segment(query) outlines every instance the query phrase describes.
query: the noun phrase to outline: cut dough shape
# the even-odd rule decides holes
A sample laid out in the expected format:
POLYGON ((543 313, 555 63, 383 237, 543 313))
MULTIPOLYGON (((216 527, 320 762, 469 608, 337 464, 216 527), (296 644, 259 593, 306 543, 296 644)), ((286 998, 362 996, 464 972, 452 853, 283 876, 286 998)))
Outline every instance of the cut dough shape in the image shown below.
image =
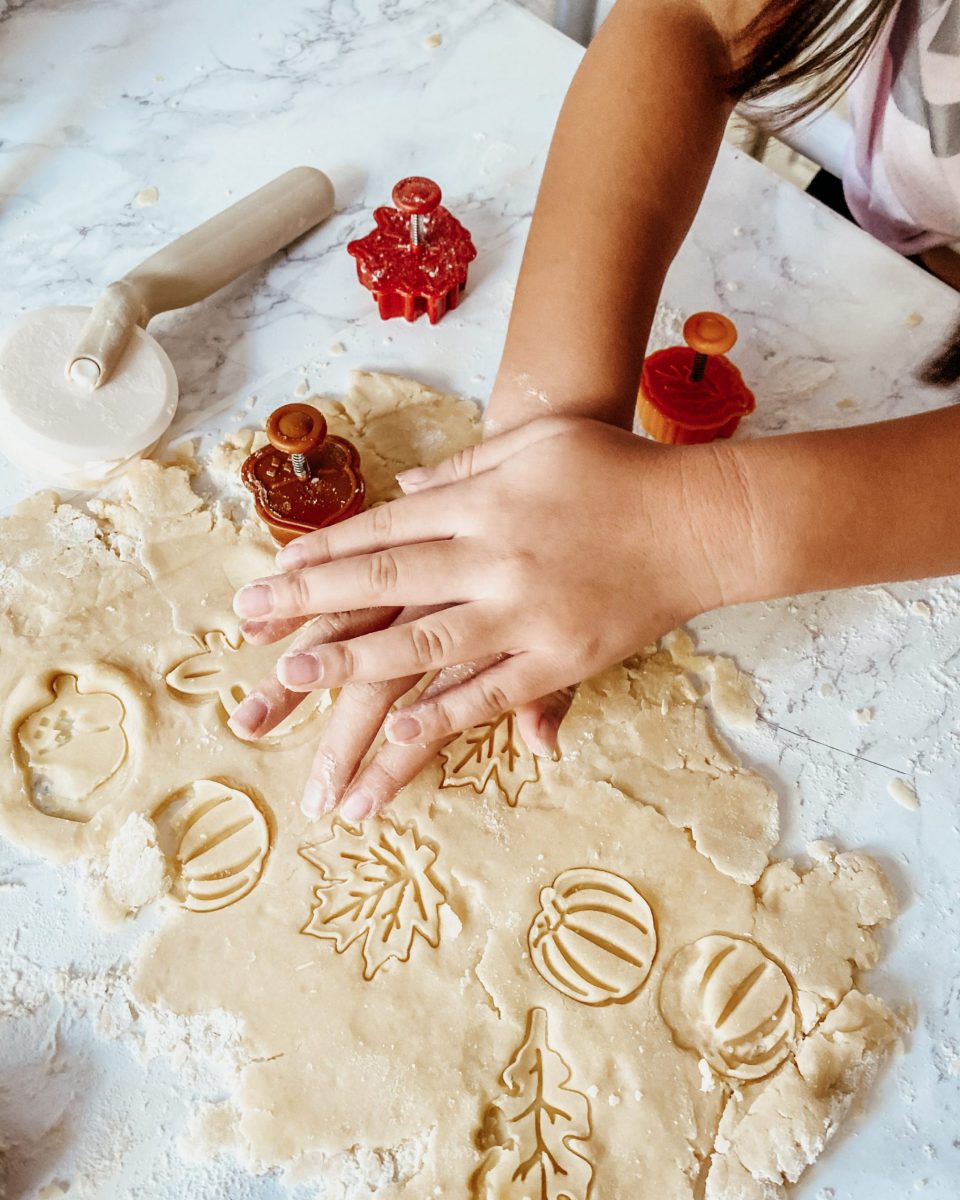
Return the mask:
MULTIPOLYGON (((173 694, 187 702, 216 701, 225 726, 228 719, 241 702, 249 696, 256 685, 274 670, 279 657, 295 639, 296 633, 272 645, 254 646, 244 640, 242 634, 234 643, 225 633, 215 630, 202 636, 197 649, 172 667, 164 676, 167 686, 173 694)), ((311 694, 287 717, 272 730, 269 738, 261 739, 258 745, 271 746, 298 730, 329 703, 329 692, 321 690, 311 694)))
POLYGON ((50 684, 54 699, 28 716, 19 727, 16 736, 23 755, 33 803, 43 812, 69 820, 88 821, 96 810, 89 803, 93 793, 119 769, 127 754, 127 742, 123 730, 124 708, 122 702, 110 693, 79 689, 77 677, 59 674, 50 684))
MULTIPOLYGON (((134 1005, 181 1016, 185 1028, 214 1014, 237 1033, 241 1063, 234 1092, 197 1116, 191 1149, 234 1153, 252 1172, 281 1168, 298 1185, 315 1178, 353 1200, 366 1195, 517 1197, 636 1200, 637 1179, 651 1197, 770 1200, 814 1159, 896 1041, 897 1023, 883 1002, 861 994, 861 973, 879 957, 878 930, 895 915, 890 887, 871 859, 817 844, 812 865, 769 860, 778 832, 776 795, 720 738, 681 659, 693 649, 647 650, 582 686, 560 736, 562 761, 533 760, 509 719, 455 742, 383 815, 360 828, 305 819, 297 804, 315 748, 302 730, 327 719, 323 711, 267 748, 236 739, 224 726, 225 707, 254 671, 231 673, 239 637, 231 599, 236 585, 273 572, 274 545, 256 522, 235 524, 207 507, 190 486, 197 467, 183 454, 173 466, 142 461, 88 514, 41 494, 0 523, 6 566, 0 574, 0 695, 6 696, 0 727, 0 829, 54 860, 85 856, 122 879, 123 862, 158 864, 164 919, 140 947, 132 984, 134 1005), (105 797, 90 821, 62 820, 37 810, 23 781, 16 731, 53 697, 46 684, 60 674, 121 700, 127 759, 92 795, 105 797), (722 933, 755 956, 731 982, 734 993, 758 964, 775 963, 796 999, 795 1025, 781 1043, 776 987, 749 992, 743 1012, 714 997, 714 1040, 701 1043, 704 1015, 679 991, 696 1028, 689 1037, 663 1020, 664 982, 678 954, 722 933), (527 946, 537 917, 579 895, 589 909, 572 914, 590 947, 588 1000, 564 992, 527 946), (772 1071, 761 1079, 728 1078, 709 1061, 764 1018, 777 1036, 758 1035, 772 1071), (548 1148, 568 1173, 556 1188, 525 1111, 539 1093, 560 1111, 548 1148), (208 683, 178 666, 212 649, 224 658, 208 683), (525 1180, 516 1172, 536 1151, 525 1180)), ((332 431, 358 444, 372 504, 395 496, 397 470, 438 460, 478 439, 477 408, 404 380, 361 373, 345 398, 321 403, 332 431)), ((246 432, 215 455, 217 469, 232 472, 257 438, 246 432)), ((698 655, 697 673, 720 680, 727 670, 698 655)))

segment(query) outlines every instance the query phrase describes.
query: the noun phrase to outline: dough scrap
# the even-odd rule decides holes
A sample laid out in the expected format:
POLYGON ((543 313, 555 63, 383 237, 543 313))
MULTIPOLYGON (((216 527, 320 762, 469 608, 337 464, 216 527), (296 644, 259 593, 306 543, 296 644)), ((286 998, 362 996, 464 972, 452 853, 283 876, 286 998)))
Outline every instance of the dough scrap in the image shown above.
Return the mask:
MULTIPOLYGON (((560 762, 530 759, 507 721, 479 733, 479 754, 455 743, 381 816, 357 830, 338 821, 308 822, 297 803, 307 773, 324 708, 268 747, 241 742, 225 727, 224 708, 249 681, 230 601, 236 585, 273 571, 274 545, 257 523, 225 517, 193 491, 205 473, 232 473, 257 438, 241 432, 207 464, 140 462, 86 513, 43 493, 0 524, 6 552, 0 625, 0 830, 53 859, 85 858, 106 873, 123 908, 164 890, 164 922, 140 945, 130 994, 135 1011, 166 1015, 156 1052, 173 1054, 186 1070, 201 1043, 230 1045, 230 1094, 206 1098, 183 1148, 189 1154, 233 1153, 254 1173, 281 1167, 291 1185, 316 1180, 343 1197, 443 1195, 518 1200, 550 1164, 525 1115, 529 1103, 572 1105, 555 1152, 570 1167, 571 1200, 636 1200, 636 1181, 659 1200, 771 1200, 813 1160, 897 1039, 897 1023, 882 1002, 861 993, 861 973, 879 957, 878 931, 896 912, 891 890, 873 859, 816 845, 812 865, 769 860, 778 835, 777 797, 765 781, 741 765, 713 726, 690 669, 721 687, 750 695, 739 672, 699 655, 681 634, 582 685, 561 735, 560 762), (36 806, 16 737, 25 719, 51 700, 51 681, 61 677, 120 703, 126 755, 117 769, 85 775, 84 821, 36 806), (710 964, 728 943, 747 948, 705 996, 683 993, 683 1022, 709 1051, 681 1046, 664 1016, 674 1002, 664 984, 670 962, 706 938, 711 955, 677 960, 710 964), (539 1092, 519 1068, 545 1059, 539 1092), (753 988, 758 966, 768 986, 753 988)), ((396 496, 395 472, 451 454, 480 436, 476 407, 400 378, 357 373, 346 398, 320 401, 332 431, 358 443, 372 504, 396 496)))

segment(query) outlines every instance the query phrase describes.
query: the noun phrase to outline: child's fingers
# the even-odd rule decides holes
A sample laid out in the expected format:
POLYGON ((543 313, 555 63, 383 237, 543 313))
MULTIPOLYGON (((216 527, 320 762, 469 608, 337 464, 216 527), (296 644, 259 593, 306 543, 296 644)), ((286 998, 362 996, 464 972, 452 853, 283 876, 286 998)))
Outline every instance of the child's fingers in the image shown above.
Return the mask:
POLYGON ((512 455, 532 444, 562 432, 570 426, 571 422, 562 418, 550 418, 527 423, 515 429, 459 451, 434 467, 416 468, 399 473, 396 478, 402 490, 408 496, 472 477, 492 469, 512 455))
POLYGON ((399 607, 458 602, 482 593, 487 568, 471 539, 459 539, 400 547, 294 571, 253 582, 240 589, 234 598, 234 611, 241 617, 256 619, 277 619, 337 613, 387 605, 399 607))
POLYGON ((576 687, 571 686, 552 693, 527 704, 518 705, 516 711, 518 730, 528 748, 536 755, 542 757, 552 757, 557 749, 559 729, 571 706, 576 693, 576 687))
MULTIPOLYGON (((341 812, 345 820, 357 823, 378 812, 395 798, 400 791, 427 766, 443 744, 450 740, 448 736, 426 745, 412 745, 400 746, 384 742, 350 785, 343 797, 341 812)), ((497 656, 476 662, 460 664, 440 671, 424 690, 420 699, 426 702, 461 684, 501 659, 497 656)))
POLYGON ((319 687, 332 687, 419 675, 444 667, 486 656, 499 649, 502 621, 497 609, 483 601, 436 610, 421 618, 362 636, 328 642, 307 649, 299 645, 292 646, 278 662, 277 674, 284 685, 294 690, 309 690, 319 687))
POLYGON ((268 733, 289 715, 306 698, 306 694, 289 691, 276 677, 271 675, 262 680, 233 711, 227 723, 233 733, 244 740, 252 740, 268 733))
POLYGON ((306 617, 297 617, 280 620, 254 620, 242 622, 240 628, 244 640, 251 644, 258 645, 268 645, 282 640, 289 636, 304 625, 310 619, 306 617))
POLYGON ((454 506, 437 504, 434 499, 403 498, 377 506, 330 527, 302 535, 281 549, 276 556, 277 567, 283 570, 294 570, 412 542, 436 541, 451 537, 457 532, 457 513, 454 506))
MULTIPOLYGON (((239 737, 248 741, 268 734, 290 714, 305 697, 307 692, 289 690, 273 671, 261 680, 230 716, 227 726, 239 737)), ((337 613, 322 617, 308 623, 291 645, 291 650, 299 646, 311 648, 333 639, 361 635, 386 626, 396 617, 398 610, 391 608, 374 608, 351 613, 337 613)))
POLYGON ((313 819, 330 812, 337 806, 379 733, 385 718, 395 702, 417 682, 418 676, 383 682, 352 685, 343 689, 337 699, 323 732, 304 792, 301 808, 305 815, 313 819))
POLYGON ((531 652, 524 652, 491 666, 468 681, 450 689, 434 699, 423 697, 413 704, 397 711, 386 722, 385 731, 389 741, 397 745, 426 744, 436 742, 470 727, 495 720, 505 712, 527 703, 561 686, 563 681, 556 677, 556 666, 547 659, 531 652))

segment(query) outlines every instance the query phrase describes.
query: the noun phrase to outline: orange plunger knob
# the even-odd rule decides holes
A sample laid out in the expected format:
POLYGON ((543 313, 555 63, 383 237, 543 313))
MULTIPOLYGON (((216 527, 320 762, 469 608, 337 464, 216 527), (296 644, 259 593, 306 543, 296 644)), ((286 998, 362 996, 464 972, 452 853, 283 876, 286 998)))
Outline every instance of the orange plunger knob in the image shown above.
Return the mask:
POLYGON ((327 430, 327 423, 322 413, 311 405, 303 403, 291 403, 274 410, 267 419, 265 430, 269 441, 275 448, 291 455, 292 466, 298 478, 305 479, 309 477, 309 467, 305 456, 325 442, 327 430))
POLYGON ((733 322, 723 315, 715 312, 701 312, 692 315, 684 324, 683 335, 687 345, 696 352, 690 378, 694 382, 699 382, 703 377, 708 357, 722 355, 728 352, 737 341, 737 331, 733 322))

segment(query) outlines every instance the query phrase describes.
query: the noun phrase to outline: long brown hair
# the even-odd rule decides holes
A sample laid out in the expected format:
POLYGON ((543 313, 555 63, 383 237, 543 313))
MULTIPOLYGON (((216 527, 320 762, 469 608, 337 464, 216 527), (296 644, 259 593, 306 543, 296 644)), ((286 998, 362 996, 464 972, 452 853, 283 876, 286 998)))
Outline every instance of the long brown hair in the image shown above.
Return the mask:
POLYGON ((869 52, 899 0, 770 0, 739 36, 733 48, 734 64, 726 82, 729 93, 738 100, 765 100, 784 92, 790 93, 770 110, 773 124, 785 125, 801 119, 833 99, 851 79, 869 52))

